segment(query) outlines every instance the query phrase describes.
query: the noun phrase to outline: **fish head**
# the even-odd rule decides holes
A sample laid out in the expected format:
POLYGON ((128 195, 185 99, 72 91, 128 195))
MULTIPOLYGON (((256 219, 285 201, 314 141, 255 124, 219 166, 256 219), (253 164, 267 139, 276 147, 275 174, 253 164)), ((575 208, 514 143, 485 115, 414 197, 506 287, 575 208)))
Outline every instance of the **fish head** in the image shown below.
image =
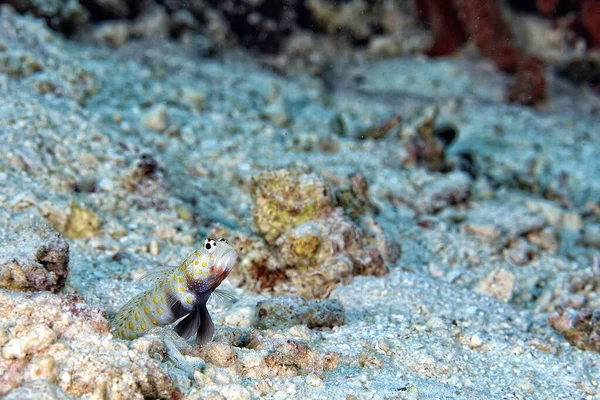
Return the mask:
POLYGON ((198 249, 184 264, 188 266, 186 273, 186 278, 197 293, 203 293, 214 290, 227 276, 233 267, 237 259, 237 253, 224 237, 215 239, 209 237, 204 242, 202 248, 198 249))
POLYGON ((212 238, 207 238, 204 243, 202 249, 203 255, 203 259, 207 260, 207 266, 210 270, 211 275, 217 275, 217 279, 219 282, 227 276, 233 267, 237 259, 237 253, 225 238, 220 237, 216 239, 212 238))

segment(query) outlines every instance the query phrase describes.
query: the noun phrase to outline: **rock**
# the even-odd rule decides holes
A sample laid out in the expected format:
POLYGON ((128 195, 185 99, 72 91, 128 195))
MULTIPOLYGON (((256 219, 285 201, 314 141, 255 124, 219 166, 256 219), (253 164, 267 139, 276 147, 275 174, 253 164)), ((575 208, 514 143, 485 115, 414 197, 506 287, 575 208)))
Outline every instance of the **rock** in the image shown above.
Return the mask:
POLYGON ((337 300, 333 299, 319 300, 308 300, 298 297, 280 297, 272 299, 264 300, 257 303, 256 307, 258 314, 257 329, 281 329, 298 325, 305 325, 309 328, 332 328, 343 324, 345 320, 345 313, 343 305, 337 300))
POLYGON ((230 326, 223 326, 218 329, 213 340, 213 343, 219 342, 224 343, 230 346, 239 347, 247 347, 251 339, 252 334, 252 330, 247 328, 234 327, 229 325, 230 326))
POLYGON ((504 251, 504 255, 513 263, 517 265, 523 265, 529 263, 533 258, 537 256, 537 249, 525 240, 521 238, 509 240, 508 247, 504 251))
POLYGON ((168 123, 168 114, 166 106, 163 104, 158 104, 148 110, 142 120, 142 124, 148 128, 154 131, 160 132, 164 131, 167 127, 168 123))
POLYGON ((24 373, 24 379, 27 381, 32 381, 40 379, 44 379, 54 382, 58 374, 58 370, 54 358, 50 356, 41 356, 43 357, 38 357, 31 360, 24 373))
POLYGON ((565 229, 574 232, 580 232, 583 228, 583 219, 578 213, 574 212, 565 212, 562 216, 561 226, 565 229))
POLYGON ((219 367, 227 367, 232 366, 235 362, 237 358, 236 354, 232 350, 230 345, 220 342, 214 341, 202 347, 200 355, 206 362, 210 363, 219 367))
POLYGON ((365 177, 358 173, 350 175, 350 183, 348 186, 337 189, 335 193, 337 204, 342 207, 351 218, 355 219, 369 212, 376 212, 377 210, 368 195, 368 184, 365 177))
POLYGON ((533 212, 539 213, 543 215, 546 219, 549 224, 556 227, 560 227, 563 216, 563 213, 561 208, 551 202, 543 200, 532 200, 525 203, 526 207, 533 212))
POLYGON ((121 47, 126 44, 130 36, 130 28, 128 23, 123 21, 108 21, 100 24, 94 28, 93 37, 98 42, 107 44, 113 47, 121 47))
POLYGON ((169 38, 171 21, 163 6, 152 3, 149 2, 139 15, 135 19, 131 25, 131 29, 130 36, 138 38, 151 38, 155 40, 169 38))
POLYGON ((403 146, 407 154, 406 164, 413 166, 424 167, 431 171, 447 172, 451 170, 451 167, 446 159, 446 145, 443 139, 436 136, 436 122, 440 109, 436 106, 425 108, 414 123, 403 128, 401 136, 403 137, 403 146))
MULTIPOLYGON (((23 384, 23 378, 45 377, 34 382, 50 380, 58 397, 63 393, 78 397, 103 396, 110 398, 177 398, 182 395, 172 380, 149 353, 150 349, 145 352, 128 347, 112 339, 107 319, 100 309, 90 306, 75 296, 63 296, 47 293, 0 292, 0 329, 11 327, 9 340, 2 348, 0 360, 0 395, 5 395, 23 384)), ((28 393, 31 384, 16 389, 16 393, 28 393)))
POLYGON ((68 400, 72 399, 72 396, 66 393, 48 380, 44 379, 37 379, 39 380, 27 381, 24 385, 9 392, 3 399, 6 400, 68 400))
POLYGON ((596 224, 588 224, 585 228, 581 240, 584 245, 600 249, 600 225, 596 224))
POLYGON ((485 279, 480 282, 477 288, 478 292, 495 297, 504 302, 508 302, 512 296, 515 283, 515 276, 504 269, 496 269, 489 274, 485 279))
POLYGON ((4 346, 8 341, 8 335, 5 330, 6 329, 0 328, 0 347, 4 346))
POLYGON ((69 246, 63 237, 47 225, 40 224, 7 239, 0 248, 0 287, 12 290, 30 290, 39 291, 46 290, 57 292, 64 286, 69 270, 69 246))
POLYGON ((263 117, 267 119, 277 125, 283 127, 287 126, 290 122, 290 118, 288 110, 284 100, 278 97, 266 106, 262 111, 263 117))
POLYGON ((45 325, 38 325, 32 327, 30 331, 23 335, 9 340, 2 348, 2 357, 9 359, 15 358, 17 359, 21 359, 28 355, 33 354, 45 349, 52 344, 56 337, 52 329, 45 325))
POLYGON ((460 171, 456 171, 440 177, 439 179, 424 188, 415 205, 415 209, 420 212, 429 214, 437 212, 447 207, 459 205, 468 201, 470 197, 473 182, 470 176, 460 171))
POLYGON ((253 216, 256 230, 271 245, 281 234, 303 222, 325 217, 331 214, 335 207, 329 185, 319 176, 312 174, 304 174, 295 171, 281 170, 263 172, 253 177, 251 192, 253 203, 253 216))
POLYGON ((556 254, 560 246, 560 236, 558 232, 553 227, 547 227, 541 230, 531 232, 526 235, 527 240, 541 249, 551 254, 556 254))
POLYGON ((11 0, 7 3, 14 6, 16 10, 22 13, 29 13, 47 20, 49 25, 55 28, 60 28, 63 26, 80 26, 86 23, 89 17, 89 11, 84 8, 78 1, 68 0, 54 0, 50 1, 44 0, 11 0))
POLYGON ((568 312, 559 306, 554 314, 549 317, 549 324, 571 344, 583 350, 592 350, 600 353, 600 309, 593 310, 589 309, 584 309, 577 312, 568 312))
MULTIPOLYGON (((539 215, 518 204, 508 204, 494 201, 487 203, 475 205, 468 210, 468 221, 463 229, 468 232, 471 226, 484 226, 491 239, 500 232, 506 242, 515 241, 524 236, 532 232, 539 232, 547 227, 546 219, 541 215, 539 215)), ((498 243, 498 240, 493 241, 498 243)))
POLYGON ((8 52, 0 52, 0 72, 16 78, 29 76, 43 70, 43 64, 31 54, 20 50, 15 50, 8 52))
POLYGON ((198 111, 204 109, 206 101, 206 97, 205 93, 199 90, 191 88, 183 88, 181 93, 182 99, 186 101, 192 108, 198 111))
POLYGON ((100 229, 100 223, 96 213, 73 202, 71 203, 69 212, 66 223, 62 232, 70 239, 81 238, 90 238, 96 236, 100 229))
POLYGON ((285 340, 279 340, 275 342, 273 347, 268 353, 264 360, 267 367, 271 368, 277 375, 290 373, 294 374, 305 375, 314 370, 315 366, 319 359, 319 355, 311 349, 310 345, 306 341, 295 339, 289 339, 285 340))
POLYGON ((386 274, 388 270, 381 253, 377 247, 368 245, 358 227, 338 210, 328 218, 311 221, 299 225, 282 235, 275 243, 279 269, 283 270, 297 294, 309 298, 315 297, 319 298, 328 296, 333 287, 341 282, 348 282, 353 275, 373 275, 378 276, 386 274))
POLYGON ((227 400, 248 400, 252 399, 252 395, 246 388, 239 384, 229 384, 223 386, 219 389, 219 393, 227 400))
POLYGON ((555 227, 570 230, 568 231, 578 232, 583 229, 583 221, 581 216, 577 213, 564 211, 563 209, 549 201, 544 200, 526 201, 526 206, 532 211, 542 214, 546 219, 549 224, 555 227))
POLYGON ((295 294, 308 298, 320 298, 327 297, 333 288, 341 283, 349 282, 354 275, 372 275, 379 276, 388 273, 386 262, 395 262, 399 255, 399 250, 384 239, 375 237, 373 246, 361 231, 340 209, 336 209, 328 218, 314 220, 302 223, 284 233, 271 246, 255 236, 233 232, 223 228, 213 229, 208 235, 227 237, 235 244, 240 266, 232 271, 230 278, 234 284, 241 285, 251 290, 272 290, 278 293, 295 294), (387 247, 381 251, 379 246, 387 247))
POLYGON ((499 228, 491 224, 464 224, 461 230, 466 233, 484 238, 492 241, 498 239, 502 233, 499 228))
POLYGON ((304 8, 304 1, 296 0, 291 0, 285 3, 273 0, 266 0, 259 2, 251 0, 209 0, 208 3, 212 4, 219 10, 221 19, 220 24, 229 26, 239 43, 251 49, 266 53, 275 53, 279 51, 283 41, 293 31, 304 8))
POLYGON ((305 5, 310 11, 321 28, 331 33, 343 31, 355 40, 366 39, 371 36, 373 27, 369 18, 369 3, 361 1, 339 2, 316 0, 308 0, 305 5))
MULTIPOLYGON (((279 250, 281 264, 305 270, 306 268, 322 263, 331 253, 329 247, 325 247, 326 243, 321 244, 323 237, 321 231, 325 226, 317 221, 310 221, 301 224, 292 229, 279 238, 276 243, 279 250)), ((346 243, 351 247, 355 247, 360 238, 356 235, 349 236, 356 241, 353 243, 346 243)))

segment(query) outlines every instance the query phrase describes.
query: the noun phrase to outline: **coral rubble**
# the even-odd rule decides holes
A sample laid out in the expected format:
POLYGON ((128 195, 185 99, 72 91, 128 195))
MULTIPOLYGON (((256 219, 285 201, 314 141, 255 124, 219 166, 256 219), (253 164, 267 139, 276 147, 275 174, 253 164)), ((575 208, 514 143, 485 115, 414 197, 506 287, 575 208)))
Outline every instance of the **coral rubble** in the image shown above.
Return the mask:
POLYGON ((61 235, 50 227, 44 224, 39 224, 5 239, 0 250, 0 287, 5 289, 18 290, 48 291, 56 292, 63 288, 69 271, 69 245, 61 235))

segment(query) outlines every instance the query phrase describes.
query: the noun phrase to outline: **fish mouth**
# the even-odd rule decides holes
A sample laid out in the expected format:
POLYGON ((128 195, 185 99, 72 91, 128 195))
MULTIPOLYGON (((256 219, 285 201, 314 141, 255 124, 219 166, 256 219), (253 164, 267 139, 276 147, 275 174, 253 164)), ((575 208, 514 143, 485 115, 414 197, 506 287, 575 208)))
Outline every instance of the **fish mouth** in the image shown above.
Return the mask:
POLYGON ((232 248, 226 250, 218 256, 217 260, 216 260, 220 270, 225 273, 229 273, 233 267, 237 259, 237 255, 236 251, 232 248))

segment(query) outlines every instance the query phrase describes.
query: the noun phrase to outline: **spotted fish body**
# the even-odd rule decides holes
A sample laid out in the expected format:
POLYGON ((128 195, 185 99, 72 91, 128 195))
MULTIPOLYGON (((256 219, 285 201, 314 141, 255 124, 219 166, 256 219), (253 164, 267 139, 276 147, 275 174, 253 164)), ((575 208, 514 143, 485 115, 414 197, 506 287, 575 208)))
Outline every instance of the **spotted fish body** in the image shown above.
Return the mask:
POLYGON ((207 309, 206 304, 211 295, 230 272, 237 258, 237 254, 224 238, 213 239, 209 237, 204 243, 203 247, 187 257, 180 266, 170 269, 162 270, 152 278, 155 283, 153 288, 134 297, 119 310, 112 322, 112 329, 117 337, 130 340, 144 335, 147 330, 156 326, 164 326, 172 323, 184 317, 174 329, 178 334, 186 339, 196 334, 196 343, 203 344, 211 342, 214 331, 214 326, 207 309))

